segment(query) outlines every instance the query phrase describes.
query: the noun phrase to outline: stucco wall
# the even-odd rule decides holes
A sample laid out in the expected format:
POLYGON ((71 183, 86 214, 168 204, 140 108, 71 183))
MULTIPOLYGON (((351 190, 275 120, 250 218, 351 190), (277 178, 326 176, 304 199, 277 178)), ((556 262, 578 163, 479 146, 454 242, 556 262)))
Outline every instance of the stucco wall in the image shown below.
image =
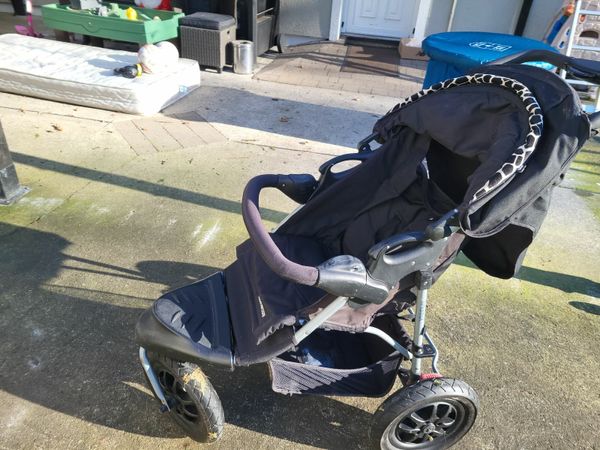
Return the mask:
POLYGON ((527 24, 524 31, 524 36, 540 40, 542 39, 548 27, 550 22, 561 7, 563 3, 563 0, 535 0, 532 5, 527 24))
POLYGON ((425 31, 425 36, 441 32, 447 31, 448 20, 449 18, 452 4, 452 0, 433 0, 432 3, 429 17, 425 31))
POLYGON ((280 4, 279 33, 286 34, 322 38, 326 38, 329 36, 332 2, 331 0, 281 0, 280 4))
MULTIPOLYGON (((450 31, 484 31, 504 33, 512 33, 516 24, 523 0, 484 1, 480 0, 457 0, 453 24, 450 31)), ((427 28, 426 35, 438 32, 446 31, 452 4, 452 0, 433 0, 429 23, 427 28)))
POLYGON ((482 0, 458 0, 454 21, 452 27, 452 31, 485 31, 503 33, 512 33, 516 25, 522 4, 522 0, 481 1, 482 0))

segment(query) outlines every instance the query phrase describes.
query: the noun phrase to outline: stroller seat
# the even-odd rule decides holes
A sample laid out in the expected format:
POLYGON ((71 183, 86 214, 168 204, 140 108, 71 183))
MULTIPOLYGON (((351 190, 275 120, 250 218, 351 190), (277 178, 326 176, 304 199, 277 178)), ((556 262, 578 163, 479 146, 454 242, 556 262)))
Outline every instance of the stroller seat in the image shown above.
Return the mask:
POLYGON ((136 339, 148 349, 159 352, 166 351, 184 360, 195 362, 207 362, 223 365, 232 366, 233 357, 230 320, 222 273, 218 272, 205 279, 167 293, 154 303, 152 308, 145 311, 140 318, 136 327, 136 339))
MULTIPOLYGON (((292 345, 293 326, 299 320, 308 318, 308 309, 320 300, 327 296, 326 292, 314 287, 303 285, 284 279, 271 270, 258 253, 252 242, 249 240, 237 247, 237 260, 224 271, 235 340, 235 363, 243 365, 251 363, 267 361, 286 350, 292 345)), ((273 240, 287 258, 303 265, 319 265, 330 257, 329 253, 316 239, 286 234, 272 234, 273 240)))
MULTIPOLYGON (((257 253, 250 240, 237 247, 238 260, 223 272, 218 272, 205 279, 165 294, 141 317, 136 330, 137 339, 149 350, 161 351, 168 347, 172 355, 174 350, 183 359, 194 362, 208 362, 229 366, 266 361, 289 349, 291 344, 292 328, 304 310, 324 297, 326 293, 319 289, 300 285, 283 279, 270 270, 257 253)), ((288 257, 305 264, 319 264, 328 259, 327 253, 315 240, 294 235, 277 235, 273 238, 288 257)))

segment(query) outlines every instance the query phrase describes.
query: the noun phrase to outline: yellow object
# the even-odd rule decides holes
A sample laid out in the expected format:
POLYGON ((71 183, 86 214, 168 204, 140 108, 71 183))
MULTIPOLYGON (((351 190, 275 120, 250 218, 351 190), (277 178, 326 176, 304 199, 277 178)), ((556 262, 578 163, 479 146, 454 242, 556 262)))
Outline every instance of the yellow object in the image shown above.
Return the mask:
POLYGON ((137 11, 135 10, 131 7, 130 7, 126 9, 125 14, 128 20, 137 20, 138 16, 137 11))

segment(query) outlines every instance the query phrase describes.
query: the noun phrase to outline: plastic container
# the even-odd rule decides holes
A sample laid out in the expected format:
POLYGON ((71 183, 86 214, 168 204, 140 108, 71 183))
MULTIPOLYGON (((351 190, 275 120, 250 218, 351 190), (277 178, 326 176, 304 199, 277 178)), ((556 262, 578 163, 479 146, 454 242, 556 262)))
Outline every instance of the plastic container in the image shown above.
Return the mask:
POLYGON ((253 41, 237 40, 232 42, 233 50, 233 71, 238 74, 251 74, 254 67, 254 45, 253 41))
POLYGON ((123 13, 122 17, 112 16, 107 17, 94 15, 89 11, 72 9, 67 5, 52 4, 42 6, 42 15, 45 26, 49 28, 101 38, 142 44, 153 43, 176 38, 178 37, 179 18, 184 17, 184 13, 133 7, 137 14, 138 20, 129 20, 125 18, 124 13, 129 6, 110 3, 109 12, 118 9, 123 13), (153 20, 155 16, 161 20, 153 20))
MULTIPOLYGON (((518 36, 497 33, 479 32, 447 32, 430 35, 423 41, 422 46, 424 53, 430 57, 424 82, 422 87, 427 88, 438 82, 463 75, 474 68, 500 58, 527 50, 542 49, 557 52, 554 48, 542 42, 518 36)), ((555 70, 551 63, 540 62, 531 62, 526 64, 536 66, 548 70, 555 70)))

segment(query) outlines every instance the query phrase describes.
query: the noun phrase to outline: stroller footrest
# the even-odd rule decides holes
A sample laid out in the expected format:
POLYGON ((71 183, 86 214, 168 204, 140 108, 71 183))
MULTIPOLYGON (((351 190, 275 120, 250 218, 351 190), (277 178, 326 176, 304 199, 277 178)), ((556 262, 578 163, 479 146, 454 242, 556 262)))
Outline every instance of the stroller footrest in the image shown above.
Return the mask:
POLYGON ((205 279, 166 294, 154 303, 153 307, 141 316, 136 327, 136 342, 143 347, 179 360, 200 363, 206 362, 233 367, 233 358, 230 320, 222 272, 218 272, 205 279))

